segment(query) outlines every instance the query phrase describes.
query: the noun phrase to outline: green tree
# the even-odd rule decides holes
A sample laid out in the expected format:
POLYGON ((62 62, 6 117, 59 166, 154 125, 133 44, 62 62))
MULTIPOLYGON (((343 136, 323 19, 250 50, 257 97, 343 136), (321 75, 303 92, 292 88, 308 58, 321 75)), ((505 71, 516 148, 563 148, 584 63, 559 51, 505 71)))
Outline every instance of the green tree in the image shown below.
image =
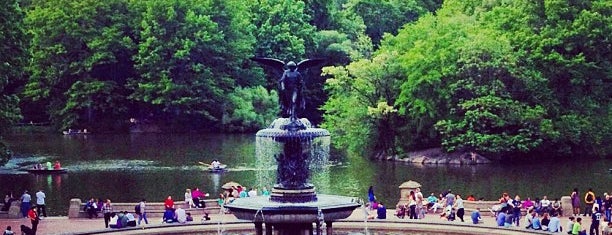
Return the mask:
POLYGON ((508 36, 514 49, 524 61, 524 66, 540 72, 547 83, 540 88, 549 92, 538 97, 540 103, 545 107, 552 122, 552 127, 559 135, 543 144, 547 147, 543 151, 566 155, 586 155, 609 156, 612 148, 605 140, 612 138, 612 127, 610 114, 612 91, 608 89, 612 72, 610 60, 610 36, 612 32, 612 6, 609 1, 602 0, 588 1, 547 0, 549 1, 515 1, 508 4, 501 4, 482 16, 486 26, 502 30, 508 36))
POLYGON ((256 84, 261 82, 251 81, 245 76, 250 70, 241 66, 247 55, 252 51, 253 37, 246 33, 252 26, 242 13, 246 11, 245 7, 240 5, 238 1, 228 1, 229 5, 203 0, 191 0, 189 1, 146 1, 146 11, 142 17, 139 48, 134 60, 141 77, 130 81, 130 86, 134 92, 130 95, 131 99, 142 104, 146 114, 154 114, 159 119, 165 118, 171 124, 184 121, 180 117, 195 117, 207 124, 218 123, 221 119, 223 112, 222 106, 227 94, 236 83, 256 84), (232 11, 231 6, 236 6, 238 10, 232 11))
MULTIPOLYGON (((32 6, 26 17, 26 24, 32 37, 30 49, 31 60, 28 69, 31 74, 24 93, 30 99, 47 104, 47 111, 53 124, 58 128, 64 128, 74 125, 85 127, 94 126, 101 120, 117 120, 117 116, 106 114, 115 114, 127 105, 124 99, 89 99, 88 105, 72 103, 86 100, 80 99, 69 101, 69 97, 84 94, 94 95, 98 90, 81 90, 87 88, 93 88, 97 86, 81 86, 77 88, 72 85, 77 81, 90 82, 97 81, 110 84, 119 84, 111 87, 118 88, 123 85, 128 77, 134 74, 130 57, 135 45, 131 22, 136 14, 130 11, 126 1, 120 0, 101 1, 87 0, 72 1, 62 0, 53 0, 49 1, 34 1, 32 6), (98 104, 89 101, 104 102, 98 104), (92 120, 86 117, 97 117, 92 120), (95 112, 100 115, 91 115, 95 112)), ((114 90, 110 93, 127 96, 122 90, 114 90)))
POLYGON ((388 63, 396 54, 391 52, 387 54, 382 53, 369 60, 363 59, 352 63, 346 66, 328 67, 324 68, 324 74, 330 76, 326 83, 326 89, 330 94, 329 99, 322 108, 325 112, 324 116, 325 121, 322 125, 334 134, 334 146, 341 149, 346 148, 351 152, 368 153, 383 152, 389 154, 395 153, 395 135, 397 111, 393 106, 399 92, 398 68, 396 64, 388 63))
POLYGON ((2 135, 15 123, 21 119, 20 110, 18 105, 19 100, 15 92, 15 86, 23 80, 24 72, 23 67, 25 59, 25 54, 26 42, 23 25, 24 14, 17 0, 9 0, 0 2, 0 54, 3 55, 0 59, 0 166, 3 166, 10 159, 11 155, 10 151, 6 145, 2 142, 2 135))
POLYGON ((225 109, 224 117, 222 123, 225 129, 232 132, 253 132, 269 126, 275 118, 278 111, 278 95, 275 90, 269 92, 262 86, 245 88, 237 87, 233 92, 228 95, 228 100, 225 109))
POLYGON ((374 45, 379 45, 385 33, 387 33, 395 35, 404 24, 415 21, 420 16, 426 13, 426 9, 415 0, 385 0, 381 1, 377 0, 351 0, 347 2, 347 10, 361 18, 365 24, 366 28, 365 32, 371 39, 374 45))

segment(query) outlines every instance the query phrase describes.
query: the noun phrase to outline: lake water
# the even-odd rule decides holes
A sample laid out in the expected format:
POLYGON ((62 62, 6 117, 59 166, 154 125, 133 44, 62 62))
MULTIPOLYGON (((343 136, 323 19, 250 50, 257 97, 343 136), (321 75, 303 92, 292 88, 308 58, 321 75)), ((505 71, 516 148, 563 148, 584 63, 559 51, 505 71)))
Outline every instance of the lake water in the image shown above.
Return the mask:
MULTIPOLYGON (((32 192, 42 188, 46 193, 48 212, 52 215, 67 215, 70 198, 109 198, 115 202, 134 202, 144 198, 150 201, 161 201, 171 194, 176 201, 182 201, 185 189, 197 187, 215 197, 222 192, 221 185, 230 181, 236 181, 245 186, 271 187, 276 170, 259 168, 255 156, 255 134, 243 135, 212 134, 95 134, 84 136, 71 136, 36 134, 4 136, 17 156, 5 166, 0 168, 0 193, 12 191, 17 197, 26 189, 32 192), (60 160, 63 166, 69 170, 68 174, 58 175, 33 175, 20 170, 35 163, 60 160), (214 158, 229 165, 230 171, 222 174, 208 173, 198 162, 211 162, 214 158)), ((316 186, 318 193, 360 197, 365 199, 369 185, 373 185, 377 198, 392 208, 399 199, 399 185, 408 180, 420 181, 424 193, 439 192, 449 189, 464 195, 474 194, 478 198, 483 197, 488 200, 497 199, 502 192, 535 198, 544 195, 554 198, 569 194, 575 186, 583 192, 592 187, 599 196, 604 191, 612 192, 612 174, 607 172, 612 166, 612 159, 564 161, 547 162, 536 164, 512 165, 445 166, 421 166, 395 162, 372 161, 362 156, 351 156, 332 154, 327 166, 312 172, 311 182, 316 186)))

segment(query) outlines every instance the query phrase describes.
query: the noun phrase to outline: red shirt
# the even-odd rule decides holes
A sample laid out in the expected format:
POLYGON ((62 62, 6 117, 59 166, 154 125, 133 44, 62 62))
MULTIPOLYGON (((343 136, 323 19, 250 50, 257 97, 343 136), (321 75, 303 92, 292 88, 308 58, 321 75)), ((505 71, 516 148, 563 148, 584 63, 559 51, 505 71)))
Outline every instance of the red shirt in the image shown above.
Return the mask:
POLYGON ((165 206, 165 208, 172 208, 174 207, 174 203, 172 199, 168 198, 169 199, 166 199, 164 204, 165 206))
POLYGON ((35 210, 34 209, 30 209, 28 212, 28 218, 30 218, 32 220, 37 220, 38 218, 38 216, 35 210))

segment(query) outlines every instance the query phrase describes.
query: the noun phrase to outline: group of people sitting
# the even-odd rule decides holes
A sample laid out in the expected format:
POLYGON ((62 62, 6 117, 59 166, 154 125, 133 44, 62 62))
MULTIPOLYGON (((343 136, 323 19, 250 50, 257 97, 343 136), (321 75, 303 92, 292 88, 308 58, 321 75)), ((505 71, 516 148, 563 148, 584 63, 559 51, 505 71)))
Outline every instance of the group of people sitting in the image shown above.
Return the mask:
POLYGON ((562 206, 559 199, 555 199, 551 201, 546 197, 548 196, 543 196, 542 199, 536 198, 532 201, 530 197, 528 197, 524 200, 521 200, 520 196, 516 195, 512 200, 508 193, 503 193, 501 198, 499 200, 499 205, 494 206, 491 210, 495 215, 503 210, 514 213, 515 215, 520 214, 521 211, 527 211, 532 210, 540 216, 542 216, 546 213, 551 214, 557 214, 561 217, 563 214, 562 206))
MULTIPOLYGON (((162 220, 162 223, 184 223, 193 221, 193 218, 191 214, 180 207, 179 207, 175 209, 174 208, 165 210, 162 220)), ((210 219, 206 213, 204 217, 205 218, 209 218, 206 220, 210 220, 210 219)))
POLYGON ((126 211, 121 211, 117 213, 113 212, 110 215, 109 227, 112 228, 116 228, 135 227, 136 225, 136 220, 133 214, 126 211))

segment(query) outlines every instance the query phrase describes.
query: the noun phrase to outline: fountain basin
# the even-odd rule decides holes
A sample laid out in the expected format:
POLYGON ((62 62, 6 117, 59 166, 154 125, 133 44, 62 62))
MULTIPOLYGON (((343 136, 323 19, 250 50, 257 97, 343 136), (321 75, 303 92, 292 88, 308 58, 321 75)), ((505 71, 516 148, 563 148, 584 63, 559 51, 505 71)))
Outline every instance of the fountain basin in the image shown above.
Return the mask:
POLYGON ((331 221, 348 218, 359 205, 355 198, 342 196, 318 194, 316 201, 297 203, 287 203, 271 201, 269 196, 261 196, 245 198, 239 198, 226 206, 238 219, 247 220, 254 222, 260 222, 276 224, 289 223, 311 223, 325 221, 331 221))

